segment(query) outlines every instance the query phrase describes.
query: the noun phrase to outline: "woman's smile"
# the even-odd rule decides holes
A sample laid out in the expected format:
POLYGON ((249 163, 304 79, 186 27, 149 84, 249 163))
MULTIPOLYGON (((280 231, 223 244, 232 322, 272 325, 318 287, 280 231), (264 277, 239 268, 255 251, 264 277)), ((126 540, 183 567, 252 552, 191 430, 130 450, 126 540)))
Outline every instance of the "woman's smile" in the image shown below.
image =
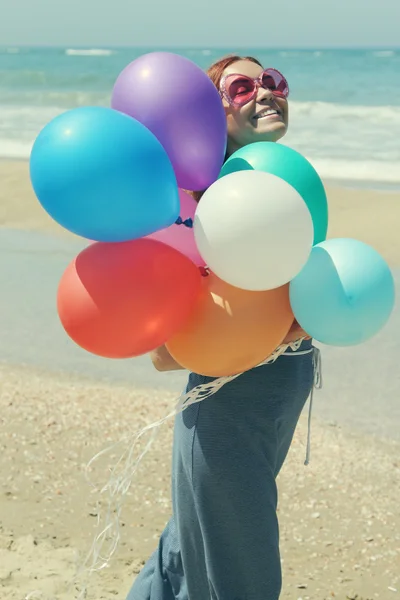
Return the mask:
POLYGON ((270 120, 278 120, 282 121, 282 113, 279 108, 268 107, 264 107, 264 108, 257 112, 252 118, 253 121, 258 122, 258 121, 267 119, 270 120))

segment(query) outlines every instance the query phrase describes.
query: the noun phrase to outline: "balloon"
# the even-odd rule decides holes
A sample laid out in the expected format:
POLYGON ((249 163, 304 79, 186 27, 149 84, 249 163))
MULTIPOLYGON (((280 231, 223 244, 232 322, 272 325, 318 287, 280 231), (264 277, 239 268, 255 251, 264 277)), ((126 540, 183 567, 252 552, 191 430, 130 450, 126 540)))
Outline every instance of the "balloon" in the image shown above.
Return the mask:
POLYGON ((169 339, 166 345, 170 353, 179 364, 196 373, 216 377, 236 374, 254 367, 264 360, 280 345, 290 329, 294 319, 289 300, 289 290, 288 285, 270 291, 258 292, 249 292, 229 285, 212 273, 203 279, 203 293, 195 309, 183 327, 169 339))
POLYGON ((30 159, 30 172, 33 188, 44 209, 62 226, 76 234, 92 240, 114 242, 135 239, 171 225, 179 215, 179 198, 176 178, 170 161, 163 147, 153 134, 141 123, 112 109, 101 107, 84 107, 71 110, 55 118, 41 131, 34 144, 30 159))
POLYGON ((80 346, 91 353, 108 358, 128 358, 144 354, 160 346, 185 323, 193 309, 201 291, 201 276, 197 267, 187 258, 171 247, 153 240, 141 239, 123 243, 95 243, 82 251, 69 265, 63 275, 59 285, 57 300, 58 313, 62 324, 68 335, 80 346))
POLYGON ((312 219, 305 203, 296 190, 283 180, 274 175, 259 171, 244 171, 230 174, 218 180, 205 192, 200 201, 195 215, 194 226, 194 233, 197 246, 202 257, 213 272, 226 282, 243 289, 257 291, 277 288, 287 283, 302 269, 308 258, 312 247, 313 233, 312 219))
POLYGON ((179 187, 189 190, 203 190, 216 180, 224 160, 227 140, 227 130, 226 119, 220 95, 211 80, 195 63, 184 57, 168 52, 153 52, 142 56, 130 63, 118 77, 113 90, 111 103, 112 107, 135 118, 151 130, 163 145, 174 167, 179 187))
POLYGON ((305 267, 290 284, 290 301, 295 316, 300 325, 314 338, 321 343, 337 346, 350 346, 360 344, 371 338, 382 329, 389 318, 394 306, 395 292, 393 277, 387 263, 372 247, 358 240, 337 238, 327 240, 315 246, 305 267))
POLYGON ((326 239, 328 226, 328 208, 326 194, 321 180, 314 168, 300 153, 282 144, 270 142, 258 142, 244 146, 233 154, 225 163, 220 173, 221 177, 234 172, 245 170, 260 170, 282 178, 295 188, 305 201, 311 213, 314 227, 314 245, 326 239))
POLYGON ((200 255, 195 242, 193 230, 193 220, 197 205, 196 201, 187 193, 183 190, 179 190, 180 202, 180 224, 174 224, 167 228, 156 232, 147 237, 167 244, 176 249, 189 258, 198 266, 205 266, 205 262, 200 255))

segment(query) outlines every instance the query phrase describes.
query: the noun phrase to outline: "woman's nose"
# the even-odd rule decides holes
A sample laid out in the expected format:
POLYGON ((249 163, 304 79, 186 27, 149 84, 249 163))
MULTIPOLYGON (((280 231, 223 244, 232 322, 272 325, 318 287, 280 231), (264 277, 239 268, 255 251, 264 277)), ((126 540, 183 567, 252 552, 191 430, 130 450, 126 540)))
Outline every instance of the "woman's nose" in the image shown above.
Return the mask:
POLYGON ((272 100, 274 99, 274 95, 272 91, 268 89, 264 88, 260 86, 257 91, 257 95, 256 97, 257 101, 268 100, 272 100))

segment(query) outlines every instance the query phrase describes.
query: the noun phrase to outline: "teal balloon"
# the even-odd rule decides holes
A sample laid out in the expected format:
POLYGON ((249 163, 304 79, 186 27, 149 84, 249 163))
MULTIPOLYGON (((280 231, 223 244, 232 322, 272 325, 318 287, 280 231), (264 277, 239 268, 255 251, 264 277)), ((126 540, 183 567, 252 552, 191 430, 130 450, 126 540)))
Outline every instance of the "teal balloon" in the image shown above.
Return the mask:
POLYGON ((351 346, 363 343, 375 336, 386 324, 393 310, 395 301, 395 288, 393 276, 388 265, 378 252, 368 245, 358 240, 338 238, 326 240, 313 248, 307 263, 297 276, 290 282, 289 289, 291 306, 296 320, 310 336, 322 343, 335 346, 351 346))
POLYGON ((171 161, 158 139, 142 124, 131 117, 106 107, 82 107, 67 111, 49 122, 39 134, 34 143, 30 158, 30 175, 33 188, 39 201, 52 218, 69 231, 94 241, 111 242, 121 242, 139 238, 171 226, 179 216, 180 204, 177 182, 171 161))
POLYGON ((241 170, 259 170, 275 175, 283 179, 298 191, 308 206, 312 217, 314 228, 314 245, 326 239, 328 227, 328 207, 326 193, 320 177, 308 160, 295 150, 281 144, 270 142, 258 142, 244 146, 229 157, 223 166, 219 177, 241 170))

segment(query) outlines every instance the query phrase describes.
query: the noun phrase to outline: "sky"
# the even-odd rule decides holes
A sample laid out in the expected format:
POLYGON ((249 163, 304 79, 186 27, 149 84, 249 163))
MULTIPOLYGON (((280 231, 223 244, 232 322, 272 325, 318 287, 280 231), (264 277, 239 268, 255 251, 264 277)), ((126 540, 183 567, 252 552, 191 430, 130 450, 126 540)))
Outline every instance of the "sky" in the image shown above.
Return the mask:
POLYGON ((389 47, 400 46, 400 0, 303 0, 195 0, 0 0, 0 46, 39 45, 43 46, 94 47, 127 46, 183 47, 188 46, 205 48, 218 47, 310 47, 389 47))

